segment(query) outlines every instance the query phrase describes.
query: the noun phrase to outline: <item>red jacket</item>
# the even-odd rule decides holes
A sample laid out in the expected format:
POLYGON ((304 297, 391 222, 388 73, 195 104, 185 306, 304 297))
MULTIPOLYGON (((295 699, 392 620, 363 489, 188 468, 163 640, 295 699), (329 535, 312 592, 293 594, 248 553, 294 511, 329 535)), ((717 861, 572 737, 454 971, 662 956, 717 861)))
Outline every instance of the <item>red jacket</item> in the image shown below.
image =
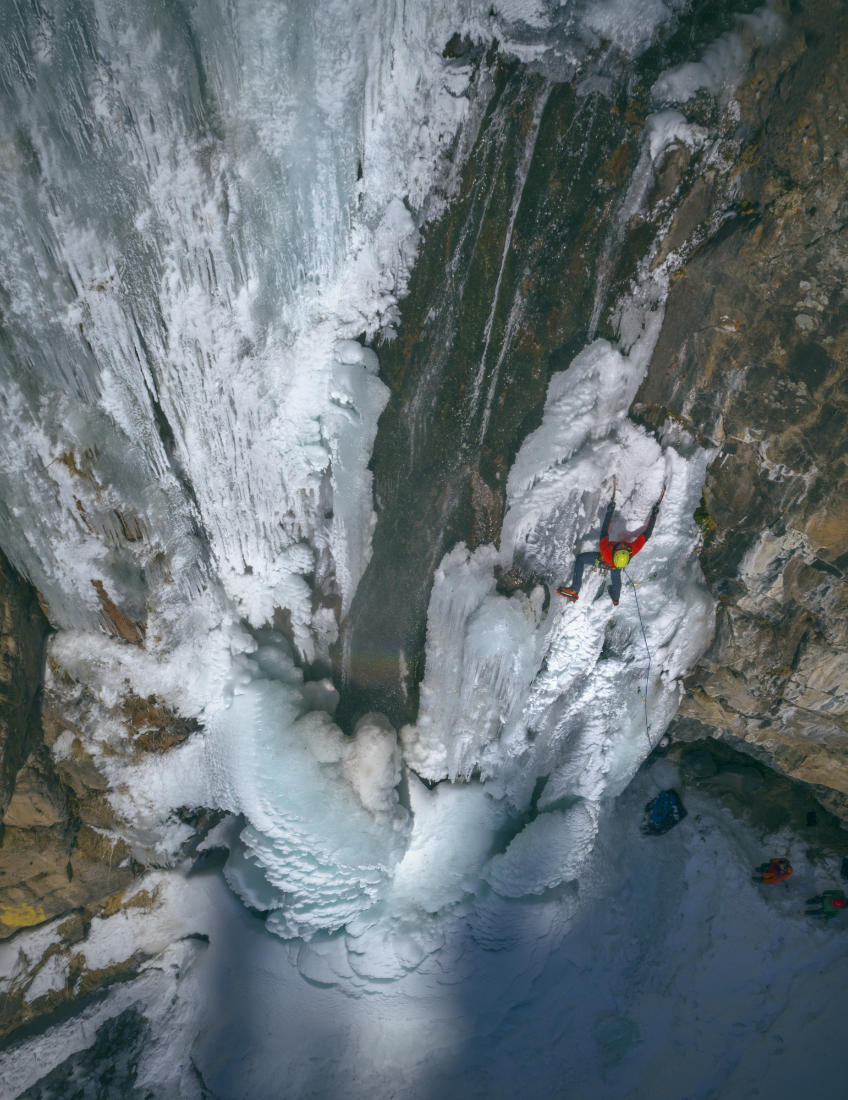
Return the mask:
POLYGON ((772 884, 782 882, 793 873, 793 869, 786 859, 775 859, 770 862, 762 875, 762 881, 766 884, 772 884))
POLYGON ((651 536, 656 518, 656 514, 653 510, 644 530, 633 541, 617 540, 613 542, 609 538, 609 529, 614 509, 614 499, 607 507, 601 532, 600 549, 600 555, 603 562, 610 568, 614 568, 613 553, 616 546, 626 546, 630 548, 631 557, 635 556, 644 546, 647 541, 651 536))

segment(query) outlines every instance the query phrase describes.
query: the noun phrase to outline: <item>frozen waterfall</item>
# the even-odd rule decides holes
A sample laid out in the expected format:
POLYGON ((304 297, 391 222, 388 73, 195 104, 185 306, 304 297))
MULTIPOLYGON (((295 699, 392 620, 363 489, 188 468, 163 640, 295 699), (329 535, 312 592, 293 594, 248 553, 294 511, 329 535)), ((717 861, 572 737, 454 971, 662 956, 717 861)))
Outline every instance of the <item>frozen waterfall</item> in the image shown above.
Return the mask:
MULTIPOLYGON (((621 790, 649 749, 639 685, 644 663, 631 599, 611 620, 604 605, 542 607, 543 592, 497 596, 493 569, 520 560, 567 569, 578 537, 592 534, 602 493, 619 471, 622 504, 634 524, 667 481, 670 489, 657 537, 636 568, 656 657, 650 689, 653 730, 660 734, 674 711, 677 685, 710 629, 709 602, 698 585, 693 521, 706 456, 655 442, 626 420, 662 317, 662 278, 647 277, 625 308, 620 350, 598 340, 552 382, 543 423, 525 442, 512 469, 501 546, 451 550, 439 569, 432 595, 420 716, 398 744, 390 725, 374 717, 347 739, 332 722, 336 694, 327 682, 304 680, 303 666, 325 660, 367 561, 374 519, 368 461, 386 395, 375 352, 360 342, 394 327, 422 224, 442 208, 479 120, 486 67, 442 56, 449 30, 499 36, 503 48, 548 64, 571 65, 587 46, 533 6, 507 8, 495 19, 470 3, 458 20, 436 3, 416 10, 380 3, 362 12, 326 2, 304 11, 252 2, 189 13, 180 5, 142 4, 128 18, 119 4, 7 9, 4 18, 2 236, 4 274, 2 540, 12 560, 36 585, 57 628, 51 654, 65 673, 92 689, 101 715, 92 732, 129 820, 144 821, 137 843, 169 850, 169 814, 180 805, 208 805, 244 815, 248 821, 227 880, 285 936, 336 930, 375 907, 392 923, 392 880, 407 851, 424 844, 423 789, 405 806, 396 789, 405 764, 410 786, 448 776, 485 822, 528 812, 537 783, 547 779, 537 817, 502 855, 475 844, 466 879, 469 899, 492 888, 510 898, 574 878, 590 847, 602 799, 621 790), (128 763, 108 711, 127 688, 200 718, 205 731, 163 760, 128 763), (511 880, 507 868, 557 829, 562 868, 511 880)), ((648 128, 651 161, 667 142, 705 140, 682 125, 648 128)))
MULTIPOLYGON (((546 82, 579 75, 586 98, 609 85, 612 60, 634 57, 685 4, 618 0, 477 2, 182 3, 177 0, 6 3, 0 16, 0 369, 5 430, 0 437, 0 546, 40 593, 53 627, 47 683, 103 772, 139 861, 175 864, 188 831, 176 811, 202 805, 226 814, 204 845, 228 847, 225 882, 278 939, 274 965, 353 996, 397 980, 427 1004, 470 973, 464 935, 484 952, 508 947, 515 973, 542 974, 547 944, 559 944, 599 880, 596 857, 610 805, 627 787, 675 714, 683 678, 711 636, 713 610, 698 564, 699 529, 693 520, 709 455, 679 424, 654 437, 627 417, 662 325, 669 264, 643 262, 615 306, 614 334, 590 339, 550 381, 540 420, 525 437, 507 474, 502 532, 494 543, 452 546, 434 569, 418 717, 397 732, 381 713, 366 713, 345 733, 334 720, 340 689, 330 678, 331 652, 368 563, 377 519, 369 463, 389 391, 380 374, 379 340, 394 337, 423 233, 450 204, 486 110, 496 58, 525 63, 546 82), (616 476, 619 528, 639 531, 664 486, 667 491, 654 537, 629 570, 633 582, 615 610, 594 575, 573 607, 551 592, 551 577, 567 581, 575 554, 593 545, 616 476), (133 754, 118 712, 129 691, 199 720, 201 730, 163 756, 133 754), (512 569, 540 581, 504 593, 497 578, 512 569), (489 51, 447 51, 453 37, 489 51)), ((673 146, 709 160, 715 138, 675 109, 701 77, 676 70, 646 119, 632 176, 612 215, 612 236, 643 209, 656 166, 673 146)), ((494 388, 473 398, 488 420, 494 388)), ((258 950, 252 925, 244 955, 258 950)))

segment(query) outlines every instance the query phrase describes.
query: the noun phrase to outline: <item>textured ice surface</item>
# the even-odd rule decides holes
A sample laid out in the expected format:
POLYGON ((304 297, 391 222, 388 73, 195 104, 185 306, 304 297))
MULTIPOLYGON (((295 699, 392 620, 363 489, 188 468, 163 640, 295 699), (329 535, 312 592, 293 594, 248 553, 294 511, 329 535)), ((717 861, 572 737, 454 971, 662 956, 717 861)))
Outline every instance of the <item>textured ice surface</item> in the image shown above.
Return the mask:
POLYGON ((563 883, 577 879, 587 856, 591 851, 597 827, 597 811, 592 803, 582 802, 565 811, 554 811, 538 814, 514 839, 504 853, 494 856, 484 870, 484 878, 496 892, 507 897, 518 897, 540 894, 563 883))
POLYGON ((2 155, 0 243, 6 340, 0 353, 4 419, 0 469, 0 531, 6 551, 46 598, 55 624, 92 630, 103 615, 103 593, 146 632, 170 645, 180 633, 185 604, 202 588, 217 584, 242 616, 258 625, 278 606, 290 614, 298 648, 310 660, 333 641, 329 622, 313 616, 307 577, 348 605, 370 551, 368 454, 385 396, 372 353, 352 348, 352 339, 391 328, 417 246, 419 224, 442 208, 476 127, 471 65, 441 54, 454 32, 526 57, 575 59, 601 35, 628 28, 625 45, 635 50, 675 7, 651 0, 635 19, 607 1, 562 6, 543 0, 490 5, 479 0, 408 5, 379 0, 362 8, 333 0, 303 6, 262 3, 184 5, 142 0, 129 11, 115 0, 93 0, 78 7, 14 5, 0 14, 0 147, 2 155))
POLYGON ((370 448, 387 392, 376 376, 376 357, 351 340, 390 324, 416 250, 417 230, 412 215, 451 171, 445 156, 468 114, 470 67, 442 62, 441 9, 377 3, 362 13, 331 0, 304 9, 261 3, 202 5, 187 16, 181 4, 142 2, 132 8, 100 0, 57 17, 27 5, 3 13, 3 150, 10 167, 0 181, 6 342, 0 355, 4 408, 1 529, 6 550, 46 597, 55 623, 79 629, 95 627, 102 609, 94 581, 142 628, 170 642, 182 631, 171 623, 200 587, 218 583, 243 617, 262 623, 277 605, 290 613, 299 647, 308 658, 331 641, 324 626, 312 624, 307 575, 348 603, 367 559, 370 541, 370 448), (413 116, 427 117, 430 125, 409 128, 413 116))

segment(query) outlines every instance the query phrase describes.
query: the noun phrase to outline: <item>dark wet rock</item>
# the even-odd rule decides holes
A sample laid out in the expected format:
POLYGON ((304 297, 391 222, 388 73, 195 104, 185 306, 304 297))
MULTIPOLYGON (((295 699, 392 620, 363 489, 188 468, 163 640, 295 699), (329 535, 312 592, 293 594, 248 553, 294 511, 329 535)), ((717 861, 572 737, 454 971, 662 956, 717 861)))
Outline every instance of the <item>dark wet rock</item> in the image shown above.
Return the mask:
MULTIPOLYGON (((550 374, 567 366, 586 341, 586 327, 597 293, 603 302, 617 294, 618 283, 599 279, 607 235, 605 222, 629 180, 644 114, 630 110, 623 80, 612 104, 597 92, 581 98, 570 84, 553 85, 519 66, 501 64, 494 75, 493 94, 455 201, 443 217, 429 228, 410 281, 397 338, 380 348, 380 372, 392 395, 380 423, 372 460, 378 517, 372 557, 342 629, 336 672, 341 694, 338 719, 349 729, 361 713, 379 709, 397 726, 415 717, 423 660, 426 614, 434 572, 445 552, 462 540, 471 548, 499 539, 508 470, 522 440, 539 423, 550 374)), ((629 277, 628 260, 617 264, 618 280, 629 277)))
POLYGON ((101 1100, 107 1097, 121 1097, 127 1100, 141 1100, 151 1094, 148 1090, 135 1087, 137 1065, 150 1028, 145 1017, 136 1007, 129 1007, 113 1018, 107 1019, 97 1030, 90 1046, 70 1056, 33 1086, 20 1094, 20 1100, 101 1100))
POLYGON ((37 701, 43 675, 44 645, 49 625, 40 608, 36 591, 20 577, 0 551, 0 820, 12 795, 16 775, 31 751, 40 741, 37 701))
POLYGON ((837 808, 828 809, 820 789, 788 777, 772 767, 764 752, 762 762, 752 766, 749 751, 739 751, 725 741, 712 739, 706 733, 703 740, 671 743, 667 759, 676 764, 684 784, 682 791, 685 800, 689 791, 695 789, 713 798, 742 823, 766 840, 769 836, 788 832, 803 837, 808 846, 806 857, 810 863, 834 866, 848 853, 848 836, 837 808), (708 753, 718 769, 714 775, 699 777, 687 770, 685 760, 694 753, 708 753), (811 814, 815 816, 815 826, 809 824, 811 814))
POLYGON ((764 784, 761 772, 754 766, 730 764, 723 766, 713 775, 701 777, 703 785, 711 789, 726 791, 741 797, 750 797, 764 784))
POLYGON ((714 757, 707 748, 692 745, 686 747, 680 756, 679 767, 682 775, 688 778, 703 779, 715 776, 718 771, 718 766, 714 757))

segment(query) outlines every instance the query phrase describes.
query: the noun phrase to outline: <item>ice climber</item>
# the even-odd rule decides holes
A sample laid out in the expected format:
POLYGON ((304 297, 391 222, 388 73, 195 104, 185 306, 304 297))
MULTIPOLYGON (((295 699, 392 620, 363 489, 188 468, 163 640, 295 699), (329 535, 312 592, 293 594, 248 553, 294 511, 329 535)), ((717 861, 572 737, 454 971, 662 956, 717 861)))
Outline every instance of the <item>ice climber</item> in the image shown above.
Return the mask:
POLYGON ((760 882, 764 884, 772 884, 783 882, 794 872, 788 859, 784 857, 779 857, 771 860, 770 862, 762 864, 758 867, 757 872, 753 877, 754 881, 760 882))
POLYGON ((831 919, 835 917, 846 908, 847 901, 844 892, 840 890, 829 890, 806 900, 806 914, 815 917, 820 917, 824 919, 831 919))
POLYGON ((616 486, 614 481, 612 499, 606 509, 601 531, 599 551, 587 551, 576 556, 571 586, 561 586, 557 590, 560 595, 573 602, 577 601, 582 582, 583 572, 587 566, 598 567, 610 573, 609 595, 614 606, 618 606, 621 588, 621 571, 642 548, 652 534, 665 489, 651 510, 650 517, 643 531, 632 541, 621 540, 613 542, 609 537, 609 530, 615 507, 616 486))

